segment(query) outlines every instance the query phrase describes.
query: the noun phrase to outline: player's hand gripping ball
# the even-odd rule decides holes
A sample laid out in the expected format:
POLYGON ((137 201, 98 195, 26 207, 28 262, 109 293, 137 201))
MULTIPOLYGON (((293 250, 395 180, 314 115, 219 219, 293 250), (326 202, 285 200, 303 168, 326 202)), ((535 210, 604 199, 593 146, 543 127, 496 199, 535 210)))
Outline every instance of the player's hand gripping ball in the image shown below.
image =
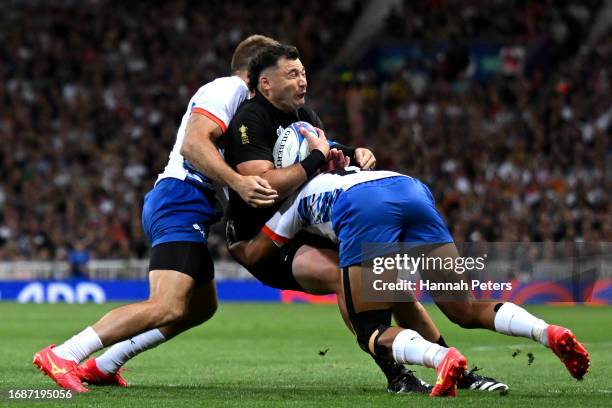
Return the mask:
POLYGON ((275 168, 283 168, 298 163, 308 156, 310 149, 307 140, 300 134, 299 130, 302 126, 308 132, 313 134, 318 138, 318 134, 313 126, 309 122, 299 121, 291 124, 284 130, 278 138, 274 146, 273 151, 274 162, 275 168))

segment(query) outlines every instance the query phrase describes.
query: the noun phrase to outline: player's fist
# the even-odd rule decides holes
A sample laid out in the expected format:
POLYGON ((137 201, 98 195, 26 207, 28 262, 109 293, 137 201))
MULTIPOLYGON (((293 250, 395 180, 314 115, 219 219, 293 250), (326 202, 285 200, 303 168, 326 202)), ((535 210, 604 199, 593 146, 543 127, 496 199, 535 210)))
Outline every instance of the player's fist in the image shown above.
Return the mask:
POLYGON ((268 181, 261 177, 257 176, 241 176, 232 184, 231 188, 238 193, 243 200, 249 205, 256 208, 266 207, 272 205, 278 197, 278 194, 276 190, 272 189, 268 181))
POLYGON ((313 133, 307 131, 304 127, 300 127, 299 131, 306 139, 309 145, 310 151, 315 150, 320 150, 327 159, 329 152, 330 148, 328 142, 324 133, 321 129, 315 127, 316 132, 317 130, 317 135, 311 134, 313 133))
POLYGON ((357 148, 355 151, 355 159, 359 167, 364 170, 374 170, 376 166, 376 159, 372 151, 366 148, 357 148))

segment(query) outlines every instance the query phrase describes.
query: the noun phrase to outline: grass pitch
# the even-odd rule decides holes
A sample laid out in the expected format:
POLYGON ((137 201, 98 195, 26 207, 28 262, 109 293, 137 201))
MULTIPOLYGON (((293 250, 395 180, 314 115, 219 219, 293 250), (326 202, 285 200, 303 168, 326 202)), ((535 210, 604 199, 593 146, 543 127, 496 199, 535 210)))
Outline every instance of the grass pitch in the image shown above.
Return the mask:
MULTIPOLYGON (((434 306, 428 308, 449 344, 456 346, 466 355, 470 366, 482 367, 481 374, 493 376, 508 383, 511 388, 509 395, 460 390, 456 399, 434 399, 421 395, 387 395, 385 379, 367 355, 360 351, 349 333, 344 327, 335 306, 268 304, 222 304, 216 316, 209 322, 139 356, 127 364, 125 376, 131 385, 128 389, 91 386, 91 393, 78 395, 67 401, 8 400, 8 389, 52 389, 55 385, 31 365, 33 352, 53 342, 59 343, 96 320, 115 305, 23 305, 0 303, 0 406, 111 406, 148 407, 241 406, 264 407, 284 406, 305 407, 373 407, 440 406, 473 407, 522 406, 553 407, 612 406, 612 307, 529 307, 530 311, 550 322, 569 326, 586 345, 592 356, 592 370, 581 383, 573 380, 550 350, 524 339, 507 337, 480 330, 464 330, 448 322, 434 306), (534 356, 529 365, 529 353, 534 356)), ((435 371, 418 367, 415 372, 430 383, 435 381, 435 371)))

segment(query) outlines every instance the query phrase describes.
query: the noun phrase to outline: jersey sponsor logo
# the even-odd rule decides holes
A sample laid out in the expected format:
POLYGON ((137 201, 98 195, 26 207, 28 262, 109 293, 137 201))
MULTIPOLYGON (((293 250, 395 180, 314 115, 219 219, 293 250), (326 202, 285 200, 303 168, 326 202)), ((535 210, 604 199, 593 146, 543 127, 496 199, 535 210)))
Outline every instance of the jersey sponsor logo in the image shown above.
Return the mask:
POLYGON ((196 223, 195 222, 192 226, 196 231, 200 232, 200 233, 205 240, 206 238, 206 234, 204 230, 196 223))
POLYGON ((243 123, 239 129, 238 129, 240 133, 241 139, 241 143, 244 144, 249 144, 249 139, 247 133, 248 127, 246 127, 243 123))

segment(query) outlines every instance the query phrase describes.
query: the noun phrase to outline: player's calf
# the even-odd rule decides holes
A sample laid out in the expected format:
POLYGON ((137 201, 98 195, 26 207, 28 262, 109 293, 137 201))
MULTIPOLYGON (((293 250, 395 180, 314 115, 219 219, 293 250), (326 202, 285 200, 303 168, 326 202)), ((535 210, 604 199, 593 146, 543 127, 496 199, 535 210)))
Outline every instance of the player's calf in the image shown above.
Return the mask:
POLYGON ((509 302, 505 303, 500 303, 495 306, 495 329, 497 332, 513 336, 518 336, 532 339, 551 349, 562 361, 572 376, 580 380, 588 371, 590 364, 590 357, 584 346, 579 342, 571 331, 563 327, 547 324, 544 320, 537 318, 521 307, 509 302))
POLYGON ((428 341, 415 331, 396 327, 390 327, 392 313, 391 308, 384 309, 364 310, 368 308, 366 304, 354 303, 350 280, 351 273, 360 272, 360 267, 343 268, 343 280, 346 306, 360 347, 373 356, 396 362, 400 364, 415 364, 438 369, 438 382, 431 392, 430 396, 455 396, 457 383, 461 378, 467 366, 467 360, 454 348, 449 349, 428 341), (357 313, 356 309, 361 311, 357 313))
POLYGON ((454 348, 449 349, 423 339, 416 331, 389 326, 391 315, 391 309, 374 310, 357 313, 352 316, 352 323, 355 330, 360 347, 374 356, 402 364, 415 364, 438 369, 438 382, 431 392, 430 396, 455 396, 457 383, 461 378, 467 366, 467 360, 454 348))

